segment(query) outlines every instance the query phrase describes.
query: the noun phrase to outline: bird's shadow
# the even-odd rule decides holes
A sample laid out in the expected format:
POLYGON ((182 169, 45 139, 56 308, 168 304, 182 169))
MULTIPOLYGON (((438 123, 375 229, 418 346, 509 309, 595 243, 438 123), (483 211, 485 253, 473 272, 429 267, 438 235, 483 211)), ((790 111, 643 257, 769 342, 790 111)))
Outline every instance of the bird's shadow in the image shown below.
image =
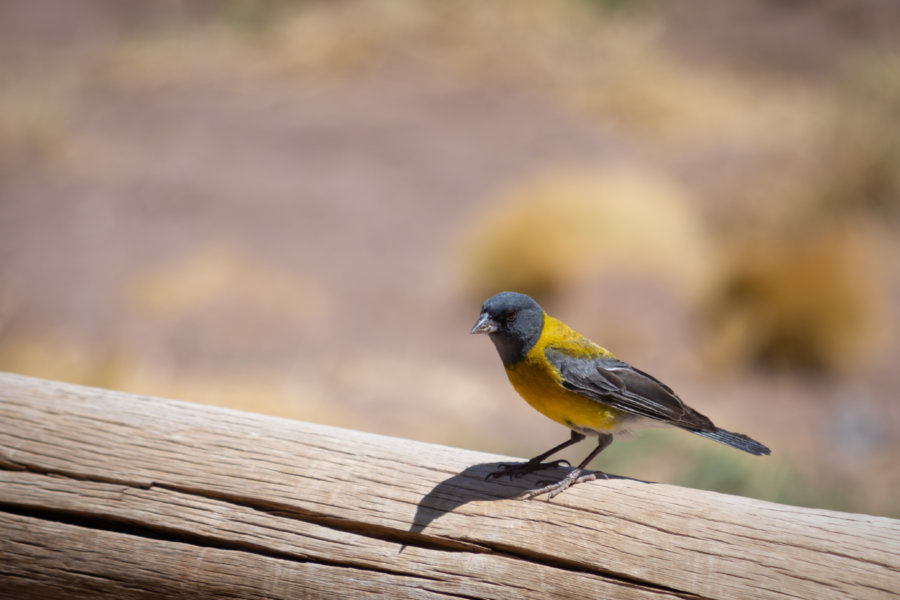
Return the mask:
MULTIPOLYGON (((419 501, 409 532, 413 534, 421 533, 428 525, 441 516, 463 505, 473 501, 486 500, 490 501, 516 498, 542 485, 547 481, 555 481, 565 476, 571 469, 567 467, 550 468, 532 473, 520 478, 512 479, 505 477, 487 479, 488 475, 508 463, 492 462, 473 465, 439 483, 419 501)), ((592 472, 598 474, 598 482, 607 479, 628 479, 622 477, 596 472, 592 472)), ((541 500, 545 497, 538 497, 534 500, 541 500)))

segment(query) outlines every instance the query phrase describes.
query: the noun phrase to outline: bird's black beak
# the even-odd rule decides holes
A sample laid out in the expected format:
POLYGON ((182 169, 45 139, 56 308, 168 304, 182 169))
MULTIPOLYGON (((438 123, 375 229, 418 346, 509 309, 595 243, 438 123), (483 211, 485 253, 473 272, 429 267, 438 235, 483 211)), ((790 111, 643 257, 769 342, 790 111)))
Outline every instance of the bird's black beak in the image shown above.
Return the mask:
POLYGON ((471 334, 484 333, 492 333, 498 330, 498 324, 492 319, 488 313, 481 313, 477 321, 471 330, 471 334))

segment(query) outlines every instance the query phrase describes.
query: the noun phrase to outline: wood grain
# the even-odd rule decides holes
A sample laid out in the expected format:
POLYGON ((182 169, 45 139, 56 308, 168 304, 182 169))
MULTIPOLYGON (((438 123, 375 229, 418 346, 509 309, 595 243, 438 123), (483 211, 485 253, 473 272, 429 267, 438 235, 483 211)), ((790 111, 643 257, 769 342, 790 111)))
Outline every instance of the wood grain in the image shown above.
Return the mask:
POLYGON ((504 598, 895 598, 900 587, 900 522, 891 519, 794 507, 709 492, 616 478, 579 485, 549 502, 516 498, 540 476, 513 482, 483 479, 505 457, 211 407, 0 374, 0 597, 208 597, 277 598, 354 596, 504 598))

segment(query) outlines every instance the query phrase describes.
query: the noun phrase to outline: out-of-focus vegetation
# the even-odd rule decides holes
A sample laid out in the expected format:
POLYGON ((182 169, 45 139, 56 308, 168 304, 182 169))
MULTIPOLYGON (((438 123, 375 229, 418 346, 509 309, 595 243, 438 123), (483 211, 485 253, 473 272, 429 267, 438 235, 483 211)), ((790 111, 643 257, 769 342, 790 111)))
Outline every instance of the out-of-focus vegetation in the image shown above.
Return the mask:
POLYGON ((704 314, 711 347, 711 362, 720 365, 837 373, 857 368, 871 358, 874 351, 880 349, 884 332, 877 329, 885 320, 885 291, 877 286, 880 272, 876 261, 869 255, 861 237, 866 230, 860 224, 855 228, 771 231, 732 242, 726 246, 727 255, 719 280, 711 294, 704 314))
POLYGON ((900 422, 895 403, 900 265, 900 15, 890 0, 829 0, 824 8, 756 0, 727 3, 574 0, 269 2, 250 0, 125 5, 106 0, 78 0, 42 12, 0 1, 0 6, 0 137, 0 368, 34 375, 200 401, 467 446, 532 455, 565 435, 514 398, 487 343, 463 336, 482 298, 505 287, 531 293, 557 316, 671 384, 716 422, 772 445, 773 458, 756 459, 669 431, 615 444, 595 464, 614 472, 797 503, 900 515, 892 487, 900 478, 891 458, 900 447, 900 422))
POLYGON ((900 217, 900 140, 900 128, 889 126, 900 119, 900 56, 895 52, 875 53, 858 56, 845 67, 846 71, 836 83, 835 100, 829 105, 828 120, 821 126, 820 149, 814 172, 818 179, 811 192, 823 212, 840 216, 857 215, 878 220, 886 219, 895 225, 900 217))
POLYGON ((40 162, 51 162, 59 157, 70 133, 68 126, 68 96, 63 85, 56 81, 41 81, 15 80, 0 73, 0 86, 4 91, 0 96, 0 169, 10 169, 31 161, 40 162))
POLYGON ((580 280, 595 278, 601 274, 627 272, 663 280, 677 289, 693 290, 705 279, 709 251, 707 234, 687 192, 655 171, 571 168, 546 174, 517 185, 471 215, 471 229, 463 239, 462 277, 469 287, 473 298, 484 298, 502 289, 514 289, 539 297, 549 297, 580 280))

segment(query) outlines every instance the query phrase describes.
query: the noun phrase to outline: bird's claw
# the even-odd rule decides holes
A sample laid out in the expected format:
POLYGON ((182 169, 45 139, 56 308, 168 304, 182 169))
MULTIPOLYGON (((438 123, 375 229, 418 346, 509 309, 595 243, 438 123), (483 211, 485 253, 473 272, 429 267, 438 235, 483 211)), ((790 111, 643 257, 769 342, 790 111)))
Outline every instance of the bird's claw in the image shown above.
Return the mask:
POLYGON ((523 499, 531 499, 543 494, 547 494, 547 501, 575 484, 593 481, 601 477, 608 479, 607 475, 601 472, 584 474, 581 470, 575 469, 569 473, 562 479, 556 482, 552 482, 545 480, 539 482, 540 487, 523 494, 523 499))
POLYGON ((530 461, 522 463, 504 463, 500 465, 498 469, 488 474, 485 479, 499 478, 505 475, 511 479, 521 477, 535 471, 548 468, 558 468, 564 465, 572 466, 565 458, 546 462, 534 462, 530 461))

